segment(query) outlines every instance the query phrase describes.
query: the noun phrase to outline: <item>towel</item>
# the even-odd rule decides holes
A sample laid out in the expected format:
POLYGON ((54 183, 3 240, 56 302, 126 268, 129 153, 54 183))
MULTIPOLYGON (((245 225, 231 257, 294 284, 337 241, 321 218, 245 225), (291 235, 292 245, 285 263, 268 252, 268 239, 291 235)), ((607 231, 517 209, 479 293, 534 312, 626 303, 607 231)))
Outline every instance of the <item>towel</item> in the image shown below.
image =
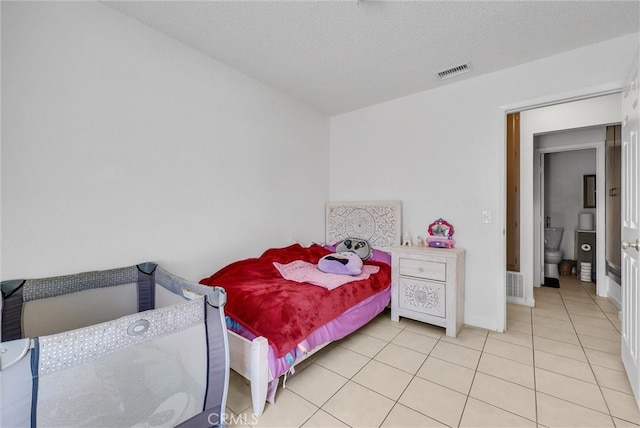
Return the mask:
POLYGON ((321 272, 315 264, 300 260, 285 264, 273 262, 273 264, 283 277, 285 279, 301 283, 308 283, 332 290, 349 282, 368 279, 370 275, 377 273, 380 269, 378 266, 364 265, 361 274, 357 275, 344 275, 321 272))

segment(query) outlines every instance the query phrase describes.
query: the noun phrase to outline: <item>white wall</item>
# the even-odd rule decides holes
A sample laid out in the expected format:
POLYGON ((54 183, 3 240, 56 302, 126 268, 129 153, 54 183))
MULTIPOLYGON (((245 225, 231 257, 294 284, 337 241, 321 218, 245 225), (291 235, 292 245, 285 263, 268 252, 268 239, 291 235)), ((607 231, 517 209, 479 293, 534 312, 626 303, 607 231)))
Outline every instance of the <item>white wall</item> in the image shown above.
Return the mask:
POLYGON ((129 265, 150 260, 187 279, 198 280, 235 259, 256 256, 269 247, 323 238, 324 204, 328 198, 328 119, 301 104, 97 2, 2 2, 2 279, 32 278, 129 265))
MULTIPOLYGON (((455 226, 456 246, 466 249, 466 286, 465 323, 501 331, 505 326, 505 248, 504 244, 505 176, 505 112, 511 109, 588 93, 595 89, 620 87, 630 65, 638 43, 638 33, 457 83, 341 115, 331 118, 330 181, 331 200, 402 199, 404 211, 404 226, 413 236, 426 234, 427 225, 441 216, 455 226), (482 224, 482 210, 490 210, 493 215, 493 224, 482 224)), ((523 244, 533 242, 530 232, 523 244)))

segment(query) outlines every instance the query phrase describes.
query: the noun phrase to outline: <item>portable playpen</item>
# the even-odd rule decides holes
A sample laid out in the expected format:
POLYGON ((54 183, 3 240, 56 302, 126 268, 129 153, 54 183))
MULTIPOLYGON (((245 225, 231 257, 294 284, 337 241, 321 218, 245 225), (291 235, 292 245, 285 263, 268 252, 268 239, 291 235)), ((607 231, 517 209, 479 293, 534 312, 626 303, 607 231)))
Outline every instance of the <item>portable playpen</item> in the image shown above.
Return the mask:
POLYGON ((229 378, 229 357, 227 333, 224 316, 225 292, 222 288, 203 286, 174 276, 154 263, 144 263, 135 266, 42 279, 3 281, 1 306, 2 322, 0 378, 1 386, 1 427, 101 426, 105 427, 126 426, 181 426, 188 427, 223 426, 229 378))

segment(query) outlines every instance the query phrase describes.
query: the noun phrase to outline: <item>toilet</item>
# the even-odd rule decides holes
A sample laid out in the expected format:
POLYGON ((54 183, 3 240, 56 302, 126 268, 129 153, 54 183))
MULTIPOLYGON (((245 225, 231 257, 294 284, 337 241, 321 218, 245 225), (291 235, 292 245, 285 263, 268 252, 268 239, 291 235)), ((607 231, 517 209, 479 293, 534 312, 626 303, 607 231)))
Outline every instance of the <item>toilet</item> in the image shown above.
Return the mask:
POLYGON ((544 276, 548 278, 559 278, 559 270, 558 265, 562 260, 562 250, 559 249, 564 229, 556 227, 545 228, 544 235, 544 242, 545 246, 544 251, 544 276))

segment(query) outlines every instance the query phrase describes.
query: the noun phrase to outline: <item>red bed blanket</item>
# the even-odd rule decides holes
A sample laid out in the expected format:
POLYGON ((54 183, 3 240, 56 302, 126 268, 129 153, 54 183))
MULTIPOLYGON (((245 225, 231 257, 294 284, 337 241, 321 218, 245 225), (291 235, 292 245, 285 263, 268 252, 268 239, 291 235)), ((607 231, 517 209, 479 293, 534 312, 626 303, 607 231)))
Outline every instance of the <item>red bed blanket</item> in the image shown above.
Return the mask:
POLYGON ((209 277, 201 280, 201 284, 223 287, 227 293, 226 314, 257 336, 266 337, 278 357, 282 357, 316 329, 335 318, 353 305, 388 287, 391 281, 391 267, 385 263, 367 260, 365 264, 380 266, 379 271, 365 280, 349 282, 331 291, 315 285, 290 281, 283 278, 273 263, 284 264, 299 260, 316 264, 320 258, 332 252, 318 245, 303 247, 297 243, 288 247, 267 250, 258 258, 252 258, 235 262, 223 268, 209 277))

